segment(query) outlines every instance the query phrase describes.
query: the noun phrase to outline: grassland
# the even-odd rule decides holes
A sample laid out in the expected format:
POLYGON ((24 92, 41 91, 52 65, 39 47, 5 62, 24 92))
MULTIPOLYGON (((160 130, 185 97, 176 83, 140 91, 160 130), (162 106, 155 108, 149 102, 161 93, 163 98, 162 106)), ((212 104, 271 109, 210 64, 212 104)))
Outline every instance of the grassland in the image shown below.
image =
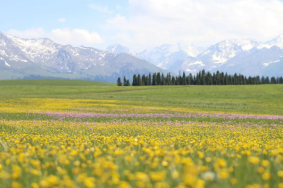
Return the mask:
POLYGON ((7 81, 0 81, 0 99, 35 98, 57 98, 80 99, 117 100, 117 104, 121 101, 131 101, 131 105, 136 106, 171 107, 188 109, 194 111, 216 112, 233 113, 283 115, 283 85, 262 85, 240 86, 161 86, 139 87, 118 87, 114 84, 85 81, 61 80, 11 80, 7 81))
POLYGON ((85 81, 63 80, 7 80, 0 82, 0 188, 10 187, 15 188, 25 187, 32 188, 74 187, 83 188, 105 187, 122 188, 171 188, 201 188, 208 187, 217 188, 221 187, 234 188, 279 188, 283 187, 283 85, 233 86, 162 86, 140 87, 118 87, 114 84, 85 81))

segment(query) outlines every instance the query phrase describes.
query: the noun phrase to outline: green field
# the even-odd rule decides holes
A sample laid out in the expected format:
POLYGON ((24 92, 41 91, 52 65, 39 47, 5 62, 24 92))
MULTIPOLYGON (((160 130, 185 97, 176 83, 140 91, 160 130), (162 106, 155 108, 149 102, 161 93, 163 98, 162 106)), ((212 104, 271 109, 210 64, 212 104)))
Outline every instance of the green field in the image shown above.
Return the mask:
POLYGON ((0 96, 1 100, 15 98, 57 98, 80 99, 118 100, 119 101, 132 101, 131 105, 142 105, 158 107, 179 107, 197 111, 232 113, 283 115, 283 85, 272 85, 220 86, 170 86, 126 87, 117 87, 116 84, 87 81, 63 80, 9 80, 5 81, 0 81, 0 96))
POLYGON ((187 86, 175 86, 119 87, 115 84, 72 80, 6 80, 0 82, 0 188, 127 188, 278 188, 283 188, 283 85, 187 86))

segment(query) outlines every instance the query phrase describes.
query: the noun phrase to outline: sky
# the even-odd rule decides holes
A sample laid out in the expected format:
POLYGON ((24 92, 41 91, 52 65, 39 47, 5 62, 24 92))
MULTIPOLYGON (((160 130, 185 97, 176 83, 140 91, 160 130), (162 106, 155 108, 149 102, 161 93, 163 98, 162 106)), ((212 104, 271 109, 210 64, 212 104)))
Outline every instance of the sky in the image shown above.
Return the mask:
POLYGON ((202 47, 207 47, 223 40, 230 39, 244 39, 248 38, 260 41, 267 41, 283 34, 283 0, 50 0, 46 1, 42 0, 0 0, 0 31, 24 38, 49 38, 58 43, 63 44, 70 44, 76 46, 86 46, 104 49, 111 44, 118 43, 138 52, 148 48, 152 48, 164 44, 191 44, 202 47))

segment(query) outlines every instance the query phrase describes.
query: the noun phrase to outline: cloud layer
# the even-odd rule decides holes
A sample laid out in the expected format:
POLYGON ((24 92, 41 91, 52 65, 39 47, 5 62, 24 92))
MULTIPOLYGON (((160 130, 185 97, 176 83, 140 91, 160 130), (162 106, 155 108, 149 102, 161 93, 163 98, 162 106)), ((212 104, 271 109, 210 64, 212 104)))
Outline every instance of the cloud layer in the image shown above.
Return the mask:
POLYGON ((65 22, 67 20, 65 18, 62 18, 58 19, 58 22, 65 22))
MULTIPOLYGON (((101 44, 106 47, 106 46, 117 42, 127 46, 132 49, 137 51, 167 43, 171 44, 176 43, 193 44, 198 46, 207 47, 222 40, 229 39, 239 39, 250 38, 262 41, 266 41, 283 34, 283 1, 277 0, 176 0, 129 0, 128 7, 123 7, 120 9, 118 4, 115 10, 110 9, 108 5, 95 5, 97 4, 86 5, 86 9, 93 9, 98 16, 93 19, 93 25, 99 33, 95 32, 89 32, 89 28, 79 29, 58 28, 47 32, 41 28, 35 28, 24 31, 10 30, 9 33, 22 37, 32 38, 47 37, 52 39, 56 42, 65 44, 94 46, 94 44, 101 44), (100 14, 106 15, 107 19, 103 17, 99 17, 100 14), (103 41, 101 36, 107 40, 103 41)), ((65 19, 58 19, 59 23, 65 21, 65 19)), ((84 23, 85 19, 80 21, 84 23)))
POLYGON ((94 4, 90 4, 89 7, 94 10, 96 10, 102 12, 108 12, 108 7, 107 6, 103 6, 94 4))
POLYGON ((50 32, 45 32, 43 28, 34 28, 27 30, 23 31, 11 30, 8 31, 9 34, 25 38, 45 38, 43 37, 49 38, 54 41, 61 44, 69 44, 77 46, 83 45, 88 46, 90 46, 94 44, 98 44, 103 42, 103 41, 99 34, 95 32, 90 32, 86 30, 80 29, 72 29, 72 30, 67 28, 61 29, 54 29, 50 32))
POLYGON ((278 0, 197 0, 142 0, 129 0, 130 6, 130 13, 128 17, 118 14, 113 18, 107 20, 107 27, 118 32, 115 39, 119 40, 129 46, 138 46, 143 47, 159 45, 165 43, 174 43, 179 42, 188 43, 192 43, 197 45, 208 46, 221 40, 233 38, 254 38, 260 40, 265 40, 270 39, 278 35, 283 34, 283 2, 278 0))

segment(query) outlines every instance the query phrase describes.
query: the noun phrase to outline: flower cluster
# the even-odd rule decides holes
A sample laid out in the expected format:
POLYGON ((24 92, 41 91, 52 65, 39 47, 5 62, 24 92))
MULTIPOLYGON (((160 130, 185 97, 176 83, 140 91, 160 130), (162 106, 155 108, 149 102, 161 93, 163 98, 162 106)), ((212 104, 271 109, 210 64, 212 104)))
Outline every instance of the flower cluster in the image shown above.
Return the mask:
POLYGON ((153 125, 150 121, 105 122, 101 123, 93 122, 72 122, 49 120, 43 121, 12 120, 0 122, 0 144, 0 184, 6 187, 30 187, 34 188, 41 187, 119 187, 123 188, 137 187, 141 188, 146 187, 191 187, 195 188, 208 187, 281 187, 283 182, 283 144, 282 139, 283 129, 282 125, 274 126, 247 126, 211 123, 190 122, 166 123, 153 125))

